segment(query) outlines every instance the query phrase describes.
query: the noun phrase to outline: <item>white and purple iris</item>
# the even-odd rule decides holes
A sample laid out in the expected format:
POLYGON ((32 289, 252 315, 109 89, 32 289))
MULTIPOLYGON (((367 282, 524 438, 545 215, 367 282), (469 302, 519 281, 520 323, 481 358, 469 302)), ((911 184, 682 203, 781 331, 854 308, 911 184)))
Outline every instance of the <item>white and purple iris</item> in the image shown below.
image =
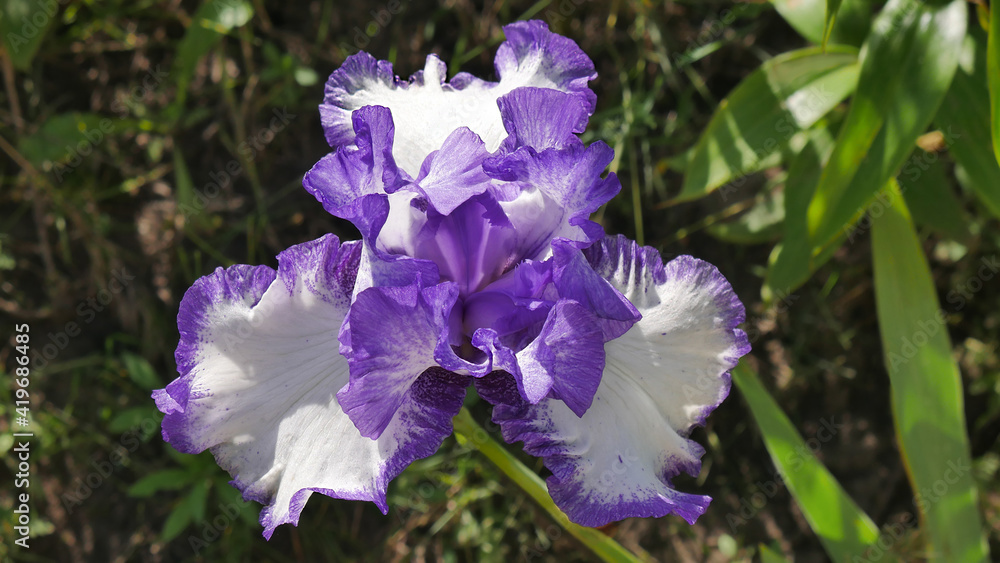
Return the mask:
POLYGON ((587 82, 597 76, 592 62, 573 41, 550 32, 543 22, 509 24, 494 61, 499 82, 487 82, 462 72, 445 83, 445 66, 434 54, 408 82, 396 79, 390 64, 359 52, 330 77, 320 111, 328 142, 337 148, 305 175, 304 185, 330 213, 355 223, 363 240, 342 243, 333 235, 288 248, 278 256, 278 267, 238 265, 201 278, 187 291, 179 308, 178 379, 152 395, 163 414, 163 438, 184 453, 211 451, 245 497, 267 505, 260 516, 266 538, 282 523, 295 523, 313 491, 337 498, 371 501, 387 513, 386 485, 413 461, 433 454, 448 435, 471 382, 492 408, 506 442, 524 441, 524 450, 545 460, 551 496, 575 523, 595 527, 631 516, 656 517, 674 513, 693 523, 711 499, 674 490, 670 479, 682 472, 697 475, 703 448, 686 437, 729 394, 729 371, 750 348, 743 330, 744 308, 716 267, 685 255, 663 264, 657 252, 620 236, 609 237, 587 217, 621 189, 615 175, 602 176, 614 153, 601 141, 586 146, 579 140, 596 102, 587 82))

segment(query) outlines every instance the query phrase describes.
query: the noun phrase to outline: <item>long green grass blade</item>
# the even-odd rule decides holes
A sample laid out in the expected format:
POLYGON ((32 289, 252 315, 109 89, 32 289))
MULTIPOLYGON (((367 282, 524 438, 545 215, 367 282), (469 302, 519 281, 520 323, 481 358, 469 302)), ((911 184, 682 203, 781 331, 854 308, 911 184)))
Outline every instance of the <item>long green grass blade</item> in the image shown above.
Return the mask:
POLYGON ((762 291, 763 300, 770 302, 775 296, 789 294, 807 280, 811 273, 811 247, 808 236, 807 209, 812 198, 824 164, 833 149, 833 140, 827 129, 818 129, 812 132, 810 140, 792 161, 785 184, 783 238, 772 253, 762 291))
POLYGON ((901 170, 898 181, 906 203, 910 210, 915 224, 922 228, 927 228, 945 237, 962 242, 967 241, 971 235, 969 228, 971 221, 954 192, 946 174, 945 161, 936 153, 927 153, 918 149, 910 163, 901 170))
POLYGON ((825 49, 829 41, 833 31, 841 4, 841 0, 826 0, 826 8, 824 28, 822 43, 823 48, 825 49))
POLYGON ((984 42, 977 34, 970 33, 965 46, 968 51, 968 56, 956 73, 950 89, 935 118, 935 125, 943 131, 945 144, 954 160, 961 166, 963 174, 959 176, 996 218, 1000 215, 1000 168, 991 148, 996 144, 991 140, 990 113, 990 94, 987 84, 986 62, 987 54, 984 42))
POLYGON ((878 537, 878 529, 872 521, 845 492, 839 483, 812 452, 796 429, 750 368, 741 362, 732 372, 733 380, 746 400, 761 431, 765 445, 782 478, 799 505, 806 519, 833 561, 840 562, 852 561, 852 557, 861 557, 869 546, 875 543, 878 537))
POLYGON ((172 79, 176 81, 177 95, 168 112, 172 120, 177 120, 186 99, 188 87, 193 76, 198 61, 214 47, 226 33, 247 23, 253 17, 253 6, 244 0, 208 0, 202 4, 193 15, 190 25, 178 46, 177 53, 171 73, 172 79))
POLYGON ((967 11, 964 0, 953 0, 944 5, 925 3, 918 0, 891 0, 877 19, 865 49, 856 93, 829 162, 824 171, 808 211, 809 227, 814 256, 831 243, 863 209, 865 202, 896 174, 914 148, 916 139, 923 133, 940 106, 955 73, 966 29, 967 11))
POLYGON ((528 468, 489 435, 475 420, 467 409, 463 408, 453 420, 456 437, 463 443, 467 443, 484 455, 499 469, 533 499, 561 526, 593 552, 603 562, 637 562, 641 560, 614 540, 597 529, 580 526, 570 521, 566 515, 555 504, 548 492, 544 481, 533 471, 528 468))
POLYGON ((767 61, 737 87, 719 107, 699 140, 687 165, 683 189, 676 199, 680 201, 696 199, 743 175, 762 169, 795 134, 811 126, 851 93, 858 74, 857 53, 852 47, 832 46, 825 54, 819 48, 810 48, 788 53, 767 61))
POLYGON ((876 305, 887 370, 891 381, 893 414, 899 443, 929 545, 928 556, 931 561, 950 562, 987 561, 988 551, 977 506, 977 495, 972 473, 960 374, 953 357, 944 314, 940 309, 929 268, 898 186, 893 179, 884 190, 889 203, 880 217, 874 219, 872 236, 876 305))
POLYGON ((1000 7, 997 2, 990 2, 990 22, 989 27, 987 65, 989 80, 992 144, 996 161, 1000 164, 1000 7))

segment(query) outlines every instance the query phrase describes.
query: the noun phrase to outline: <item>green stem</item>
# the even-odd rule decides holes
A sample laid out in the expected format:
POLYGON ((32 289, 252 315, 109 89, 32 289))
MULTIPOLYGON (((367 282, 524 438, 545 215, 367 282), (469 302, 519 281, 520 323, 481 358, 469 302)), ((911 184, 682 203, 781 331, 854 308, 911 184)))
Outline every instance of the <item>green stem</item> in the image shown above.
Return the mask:
POLYGON ((484 455, 508 477, 530 496, 562 527, 597 555, 604 562, 637 562, 642 560, 619 544, 615 540, 596 529, 584 527, 573 523, 553 502, 542 479, 534 472, 528 468, 497 442, 475 421, 468 409, 464 408, 453 420, 456 437, 461 444, 470 445, 484 455))

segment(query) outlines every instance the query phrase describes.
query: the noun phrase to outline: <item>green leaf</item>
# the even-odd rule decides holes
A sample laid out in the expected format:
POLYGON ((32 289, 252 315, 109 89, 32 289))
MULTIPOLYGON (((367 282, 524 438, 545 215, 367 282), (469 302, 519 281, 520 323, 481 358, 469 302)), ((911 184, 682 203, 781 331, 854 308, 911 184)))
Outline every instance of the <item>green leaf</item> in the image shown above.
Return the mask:
POLYGON ((841 4, 841 0, 826 0, 826 7, 824 29, 822 44, 823 48, 825 49, 832 34, 837 17, 841 4))
POLYGON ((811 246, 808 239, 807 210, 820 176, 823 165, 833 150, 833 139, 825 128, 814 132, 807 143, 790 165, 784 191, 784 205, 783 240, 772 252, 762 292, 764 301, 770 302, 775 296, 790 293, 804 283, 812 273, 811 262, 811 246))
POLYGON ((733 381, 749 405, 754 418, 760 428, 767 449, 785 484, 796 500, 810 526, 833 561, 851 561, 853 556, 862 556, 867 548, 878 539, 878 530, 872 521, 845 492, 839 483, 816 457, 793 425, 750 368, 741 362, 732 372, 733 381))
POLYGON ((0 36, 15 68, 22 71, 26 71, 31 68, 31 62, 45 36, 58 15, 58 5, 54 2, 49 3, 30 0, 4 0, 0 5, 0 36))
POLYGON ((995 0, 990 3, 990 22, 989 27, 987 65, 989 80, 992 144, 996 161, 1000 164, 1000 6, 995 0))
POLYGON ((108 431, 119 433, 125 432, 140 427, 143 421, 151 420, 154 421, 158 420, 159 411, 154 406, 142 406, 130 408, 115 415, 108 424, 108 431))
POLYGON ((882 215, 874 220, 872 238, 876 307, 883 348, 892 391, 892 407, 899 444, 929 545, 927 550, 931 561, 986 561, 988 551, 977 506, 977 493, 972 474, 960 373, 954 360, 945 317, 939 306, 931 273, 908 212, 895 181, 891 181, 885 192, 890 204, 882 215))
POLYGON ((195 187, 183 154, 180 148, 175 142, 174 146, 173 157, 175 188, 175 195, 178 205, 178 209, 184 216, 186 229, 200 230, 206 226, 209 221, 208 213, 203 213, 205 202, 197 200, 196 196, 201 198, 195 187))
POLYGON ((211 482, 203 479, 194 486, 188 497, 188 501, 191 506, 192 517, 195 522, 199 522, 204 520, 206 510, 208 494, 211 482))
POLYGON ((769 192, 766 197, 736 219, 712 225, 707 230, 709 234, 721 240, 738 244, 757 244, 774 240, 781 235, 785 210, 784 205, 784 191, 769 192))
POLYGON ((910 209, 916 225, 925 226, 946 237, 960 242, 968 239, 970 235, 969 227, 970 221, 947 178, 944 162, 939 155, 918 149, 901 171, 898 180, 907 205, 910 209))
POLYGON ((130 378, 140 387, 147 390, 151 390, 164 387, 160 379, 153 368, 146 359, 134 354, 125 352, 122 356, 122 359, 130 378))
POLYGON ((991 139, 990 120, 990 93, 987 86, 986 63, 987 54, 984 44, 975 33, 970 33, 965 45, 966 53, 943 103, 935 119, 935 123, 943 132, 951 156, 961 167, 960 179, 996 217, 1000 218, 1000 168, 991 148, 994 144, 991 139))
POLYGON ((739 85, 720 105, 699 140, 687 164, 683 187, 676 199, 682 201, 702 197, 726 183, 774 163, 770 159, 798 133, 812 125, 850 94, 858 74, 857 54, 851 47, 833 46, 825 54, 818 48, 810 48, 786 53, 767 61, 739 85))
MULTIPOLYGON (((771 0, 771 3, 782 17, 802 36, 814 44, 824 44, 827 26, 828 0, 771 0)), ((836 22, 831 22, 830 40, 834 43, 857 46, 861 45, 867 35, 870 22, 870 0, 845 0, 838 8, 836 22)))
POLYGON ((866 47, 856 92, 830 160, 823 172, 808 211, 809 229, 814 256, 830 245, 862 210, 865 202, 895 175, 913 149, 918 136, 924 132, 945 96, 956 70, 966 27, 967 11, 964 0, 953 0, 944 6, 934 5, 915 0, 891 0, 877 19, 866 47))
POLYGON ((177 85, 177 95, 168 112, 175 120, 181 116, 181 109, 185 102, 189 84, 199 60, 215 47, 226 33, 249 22, 254 12, 251 4, 243 0, 209 0, 201 5, 192 17, 191 23, 177 48, 177 53, 171 74, 177 85))
POLYGON ((169 490, 178 490, 191 484, 191 472, 180 469, 170 469, 156 472, 144 477, 129 487, 127 492, 130 497, 148 497, 160 491, 169 490))
POLYGON ((98 114, 73 112, 55 115, 47 119, 37 131, 19 140, 19 151, 34 165, 41 166, 46 162, 60 163, 74 162, 79 159, 86 158, 96 146, 115 130, 115 120, 98 114))
POLYGON ((189 493, 174 509, 167 519, 162 530, 160 540, 164 542, 168 542, 175 538, 191 524, 204 520, 204 515, 209 483, 208 481, 202 481, 193 485, 192 489, 189 493))

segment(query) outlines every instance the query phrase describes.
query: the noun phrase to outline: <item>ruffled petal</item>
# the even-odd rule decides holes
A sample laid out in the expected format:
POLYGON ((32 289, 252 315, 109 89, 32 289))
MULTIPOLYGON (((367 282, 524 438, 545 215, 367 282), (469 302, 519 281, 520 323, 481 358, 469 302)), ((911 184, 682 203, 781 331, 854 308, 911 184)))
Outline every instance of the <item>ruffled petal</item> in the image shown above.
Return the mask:
POLYGON ((564 238, 584 247, 605 235, 600 225, 589 220, 589 216, 618 193, 622 188, 615 174, 610 172, 604 179, 601 175, 614 158, 614 151, 602 142, 596 142, 587 147, 575 142, 562 149, 550 149, 537 153, 530 147, 523 147, 507 155, 488 158, 484 163, 484 170, 493 178, 510 182, 520 187, 519 193, 511 194, 509 189, 501 193, 501 205, 517 232, 519 254, 527 259, 544 259, 551 255, 550 242, 556 238, 564 238))
POLYGON ((556 90, 542 88, 524 87, 515 90, 499 98, 498 103, 505 129, 509 133, 498 150, 498 154, 506 154, 522 147, 531 147, 537 151, 552 148, 564 148, 572 144, 581 143, 575 133, 582 133, 589 117, 588 109, 579 97, 556 90))
POLYGON ((381 228, 387 209, 378 208, 377 200, 385 198, 385 194, 391 193, 410 180, 409 176, 399 170, 392 155, 395 125, 389 110, 383 107, 371 106, 358 110, 352 117, 353 128, 356 133, 355 145, 342 147, 324 157, 304 176, 303 183, 304 188, 320 201, 326 210, 335 216, 350 220, 366 235, 373 229, 381 228))
POLYGON ((423 374, 410 388, 391 422, 377 441, 364 438, 338 403, 335 395, 348 381, 348 362, 339 354, 336 336, 347 311, 359 261, 360 244, 342 244, 333 235, 291 248, 280 254, 278 273, 266 267, 234 266, 198 280, 184 296, 178 317, 181 340, 176 353, 180 377, 152 395, 163 414, 163 438, 181 452, 196 453, 210 448, 220 466, 229 471, 244 497, 269 505, 260 514, 267 539, 279 524, 296 523, 309 496, 315 491, 336 498, 372 501, 387 513, 386 485, 412 461, 432 454, 452 431, 451 418, 458 412, 469 379, 441 370, 423 374))
POLYGON ((509 376, 492 375, 476 384, 484 398, 495 404, 493 419, 501 425, 506 441, 524 441, 526 452, 543 458, 553 475, 547 480, 552 497, 574 522, 597 527, 629 516, 658 517, 674 512, 692 523, 707 508, 710 498, 674 491, 670 480, 681 472, 697 475, 703 448, 686 438, 693 425, 701 423, 729 392, 729 371, 749 348, 745 334, 736 327, 744 320, 744 309, 727 282, 713 266, 690 257, 679 257, 664 266, 656 252, 620 237, 605 239, 584 252, 594 269, 634 303, 643 316, 624 336, 606 343, 606 366, 592 405, 581 418, 562 402, 550 397, 533 406, 520 398, 509 376))
POLYGON ((385 105, 374 103, 363 103, 365 97, 376 98, 383 96, 397 86, 391 62, 379 61, 369 54, 362 51, 347 58, 339 69, 334 72, 326 83, 324 101, 319 107, 321 121, 328 142, 333 148, 351 144, 355 139, 356 132, 352 124, 352 112, 366 105, 385 105))
POLYGON ((520 393, 529 403, 537 403, 551 392, 552 397, 559 400, 578 416, 582 416, 590 406, 600 382, 605 362, 602 332, 594 315, 585 307, 571 300, 559 300, 550 311, 538 336, 527 346, 515 354, 516 366, 498 366, 513 374, 520 393))
POLYGON ((729 371, 751 348, 745 332, 737 327, 746 320, 744 307, 724 276, 711 264, 689 256, 679 256, 664 265, 656 249, 640 246, 622 235, 606 238, 584 251, 595 271, 609 280, 644 316, 626 335, 608 344, 609 361, 615 361, 625 372, 642 373, 652 367, 670 369, 669 377, 649 378, 647 384, 662 404, 662 412, 672 427, 682 430, 701 424, 728 394, 730 383, 729 371), (645 350, 644 356, 633 353, 637 349, 645 350))
POLYGON ((603 334, 604 341, 614 340, 626 332, 642 317, 636 307, 608 281, 594 270, 581 251, 567 241, 559 239, 552 242, 554 269, 554 284, 560 296, 580 302, 595 316, 603 334))
POLYGON ((447 216, 469 199, 486 191, 490 184, 491 179, 482 171, 482 162, 489 155, 480 137, 465 127, 460 127, 450 134, 444 142, 440 150, 431 153, 425 160, 415 186, 427 199, 437 212, 447 216))
POLYGON ((405 400, 413 383, 430 368, 441 367, 452 370, 476 368, 459 358, 452 349, 452 310, 458 297, 458 287, 452 283, 443 283, 425 289, 415 283, 405 287, 373 287, 359 293, 350 309, 348 320, 341 334, 341 352, 348 360, 350 367, 350 383, 337 394, 339 402, 363 436, 376 439, 384 432, 405 400))
MULTIPOLYGON (((588 86, 588 82, 598 77, 593 62, 572 39, 550 32, 546 23, 537 20, 512 23, 503 28, 507 39, 498 49, 495 59, 495 69, 501 80, 501 85, 508 84, 513 88, 525 86, 551 88, 570 93, 582 100, 588 114, 592 114, 596 105, 596 95, 588 86)), ((581 131, 586 126, 585 122, 579 125, 581 131)))
POLYGON ((460 127, 466 126, 480 136, 490 152, 495 151, 506 136, 496 99, 517 88, 525 86, 558 89, 580 98, 588 114, 593 113, 596 97, 586 83, 596 77, 593 63, 572 40, 551 33, 542 21, 511 23, 503 29, 508 39, 498 49, 495 61, 499 82, 487 82, 462 73, 445 83, 447 66, 435 55, 428 55, 424 69, 405 82, 395 78, 391 63, 377 60, 363 52, 351 56, 328 80, 320 113, 328 142, 333 146, 349 145, 354 139, 348 120, 352 111, 368 105, 385 106, 391 110, 398 132, 393 153, 400 168, 415 176, 425 157, 440 147, 451 132, 460 127))

